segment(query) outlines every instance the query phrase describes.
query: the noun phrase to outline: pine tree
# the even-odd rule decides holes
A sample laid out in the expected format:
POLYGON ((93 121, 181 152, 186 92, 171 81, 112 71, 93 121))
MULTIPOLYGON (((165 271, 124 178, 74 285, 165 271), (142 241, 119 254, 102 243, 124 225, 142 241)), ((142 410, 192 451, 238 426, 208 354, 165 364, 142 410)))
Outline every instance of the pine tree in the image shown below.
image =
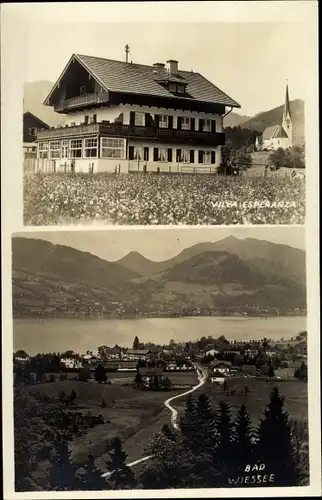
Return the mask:
POLYGON ((260 460, 266 465, 266 470, 268 474, 274 474, 275 481, 273 486, 294 486, 298 484, 299 479, 294 457, 294 451, 292 445, 291 431, 290 427, 289 416, 284 410, 284 398, 279 395, 277 386, 271 393, 269 404, 264 412, 264 416, 261 420, 258 431, 259 441, 257 447, 260 460))
POLYGON ((219 470, 224 474, 224 480, 234 472, 233 436, 233 427, 230 406, 223 401, 219 403, 219 407, 216 416, 216 427, 217 439, 216 460, 215 460, 219 470))
POLYGON ((134 386, 137 388, 141 388, 143 385, 143 379, 141 374, 139 370, 138 370, 135 377, 134 382, 134 386))
POLYGON ((234 452, 234 459, 236 470, 236 474, 238 474, 245 470, 245 465, 252 463, 254 455, 253 432, 251 426, 251 419, 248 413, 245 405, 243 404, 240 408, 236 416, 235 425, 235 441, 233 446, 234 452))
POLYGON ((177 436, 176 435, 173 431, 169 426, 170 425, 166 424, 162 427, 162 433, 169 439, 173 441, 175 441, 177 436))
POLYGON ((119 437, 115 437, 112 443, 112 448, 109 453, 109 459, 107 462, 108 471, 112 472, 111 473, 110 478, 110 482, 112 486, 112 489, 133 489, 136 483, 134 474, 130 468, 126 465, 126 461, 127 455, 123 450, 121 441, 119 437))
POLYGON ((140 345, 140 344, 138 336, 135 336, 133 344, 133 349, 135 350, 139 349, 140 345))
POLYGON ((96 467, 93 455, 89 455, 88 460, 83 469, 82 473, 78 474, 78 477, 82 487, 82 490, 104 490, 109 489, 108 482, 102 476, 100 470, 96 467))
POLYGON ((190 393, 186 401, 184 415, 180 423, 180 429, 182 433, 184 440, 189 448, 194 448, 194 444, 196 424, 197 415, 196 412, 196 405, 191 394, 190 393))
POLYGON ((107 376, 104 368, 102 364, 98 364, 97 368, 95 370, 95 380, 100 383, 102 382, 106 383, 107 380, 107 376))
POLYGON ((71 463, 70 454, 68 443, 62 439, 58 437, 54 445, 55 451, 54 455, 50 459, 52 466, 49 477, 50 486, 52 490, 65 491, 81 489, 81 486, 76 473, 78 469, 71 463))

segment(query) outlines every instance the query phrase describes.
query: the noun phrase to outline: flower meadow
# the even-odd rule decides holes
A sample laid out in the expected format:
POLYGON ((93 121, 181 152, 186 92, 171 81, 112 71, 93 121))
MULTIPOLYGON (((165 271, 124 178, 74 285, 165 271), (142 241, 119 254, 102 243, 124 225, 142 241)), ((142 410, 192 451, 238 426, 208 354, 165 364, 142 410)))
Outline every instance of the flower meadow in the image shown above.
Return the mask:
POLYGON ((36 174, 24 177, 24 224, 29 225, 78 224, 98 223, 127 225, 175 225, 179 224, 194 225, 261 224, 303 224, 305 217, 305 181, 285 176, 258 177, 201 175, 156 175, 124 174, 119 175, 103 173, 97 174, 62 174, 36 174))

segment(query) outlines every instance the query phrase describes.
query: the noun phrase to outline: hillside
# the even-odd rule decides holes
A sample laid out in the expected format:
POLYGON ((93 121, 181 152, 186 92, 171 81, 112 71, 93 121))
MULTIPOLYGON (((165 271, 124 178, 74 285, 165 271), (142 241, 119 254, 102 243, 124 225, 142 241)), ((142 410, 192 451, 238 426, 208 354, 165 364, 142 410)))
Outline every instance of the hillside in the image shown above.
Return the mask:
MULTIPOLYGON (((260 132, 264 131, 266 127, 273 125, 282 123, 282 118, 284 105, 280 106, 258 114, 251 118, 241 123, 241 128, 247 128, 254 129, 260 132)), ((299 99, 290 102, 293 126, 293 138, 294 144, 303 145, 305 141, 305 134, 304 125, 305 121, 304 116, 304 102, 299 99)))
POLYGON ((251 117, 245 115, 241 115, 237 113, 231 112, 225 118, 224 116, 223 123, 224 127, 231 127, 240 126, 246 121, 251 119, 251 117))
POLYGON ((66 283, 76 283, 84 285, 87 287, 102 287, 107 290, 110 289, 115 290, 122 283, 137 277, 138 274, 124 267, 117 263, 111 263, 89 253, 83 252, 67 246, 55 245, 44 240, 14 237, 12 240, 12 264, 14 273, 20 272, 27 273, 47 279, 61 280, 66 283))
POLYGON ((269 267, 283 276, 287 276, 304 285, 306 280, 305 265, 305 252, 290 246, 277 244, 266 241, 253 238, 240 239, 230 236, 217 242, 210 242, 200 243, 183 250, 180 254, 171 259, 161 262, 154 262, 143 257, 138 252, 132 252, 121 259, 118 263, 143 276, 149 276, 161 272, 185 261, 203 252, 212 251, 222 251, 237 255, 243 260, 250 261, 259 268, 263 265, 268 271, 269 267))
POLYGON ((24 96, 23 111, 29 111, 46 123, 50 126, 56 126, 62 123, 65 115, 61 114, 55 112, 52 107, 44 106, 43 103, 46 98, 53 87, 53 83, 48 81, 37 81, 33 82, 28 82, 24 84, 24 96))
POLYGON ((290 311, 295 308, 305 309, 305 262, 304 251, 251 238, 241 240, 230 236, 218 242, 200 243, 184 250, 177 256, 165 262, 152 262, 136 252, 132 252, 118 262, 109 262, 89 253, 37 239, 13 237, 12 241, 13 293, 14 314, 44 314, 54 315, 111 314, 115 316, 146 314, 171 316, 191 313, 197 307, 204 311, 220 312, 224 309, 234 312, 250 309, 254 312, 257 307, 290 311))

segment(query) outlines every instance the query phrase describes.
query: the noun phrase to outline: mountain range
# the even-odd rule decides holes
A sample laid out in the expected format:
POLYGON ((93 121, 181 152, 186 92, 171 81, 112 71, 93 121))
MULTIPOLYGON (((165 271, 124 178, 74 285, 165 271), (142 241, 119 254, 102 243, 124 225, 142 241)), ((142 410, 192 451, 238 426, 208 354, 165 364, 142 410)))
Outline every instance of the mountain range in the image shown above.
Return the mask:
POLYGON ((306 309, 305 276, 305 252, 295 248, 252 238, 240 239, 231 236, 216 242, 206 242, 189 247, 176 256, 163 262, 154 262, 135 252, 131 252, 117 262, 109 262, 89 253, 37 239, 12 237, 13 295, 16 311, 27 303, 32 307, 41 309, 45 304, 53 309, 59 304, 72 308, 76 305, 94 302, 108 308, 113 304, 121 304, 127 310, 169 315, 178 310, 182 312, 189 308, 220 310, 227 308, 231 311, 254 307, 288 310, 296 308, 306 309))
MULTIPOLYGON (((42 105, 45 99, 54 85, 51 81, 46 81, 25 82, 24 89, 24 111, 29 111, 37 116, 50 126, 56 126, 60 124, 64 121, 65 115, 54 112, 53 108, 42 105)), ((259 132, 263 132, 266 127, 277 124, 281 124, 284 105, 259 113, 252 117, 232 112, 227 115, 224 119, 224 126, 229 127, 240 126, 244 128, 249 128, 257 130, 259 132)), ((293 125, 293 137, 294 143, 300 145, 304 144, 304 102, 299 99, 290 102, 293 125)))

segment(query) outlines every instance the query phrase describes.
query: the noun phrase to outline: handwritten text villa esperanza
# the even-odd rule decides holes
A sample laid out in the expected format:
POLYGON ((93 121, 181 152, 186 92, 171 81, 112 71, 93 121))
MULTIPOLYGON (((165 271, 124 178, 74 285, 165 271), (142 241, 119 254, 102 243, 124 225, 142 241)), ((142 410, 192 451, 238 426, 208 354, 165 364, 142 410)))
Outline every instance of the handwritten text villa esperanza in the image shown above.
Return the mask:
POLYGON ((222 201, 217 201, 212 203, 212 206, 218 208, 238 208, 243 209, 248 208, 286 208, 284 209, 292 208, 296 208, 296 201, 271 201, 267 200, 239 201, 224 200, 222 201))

